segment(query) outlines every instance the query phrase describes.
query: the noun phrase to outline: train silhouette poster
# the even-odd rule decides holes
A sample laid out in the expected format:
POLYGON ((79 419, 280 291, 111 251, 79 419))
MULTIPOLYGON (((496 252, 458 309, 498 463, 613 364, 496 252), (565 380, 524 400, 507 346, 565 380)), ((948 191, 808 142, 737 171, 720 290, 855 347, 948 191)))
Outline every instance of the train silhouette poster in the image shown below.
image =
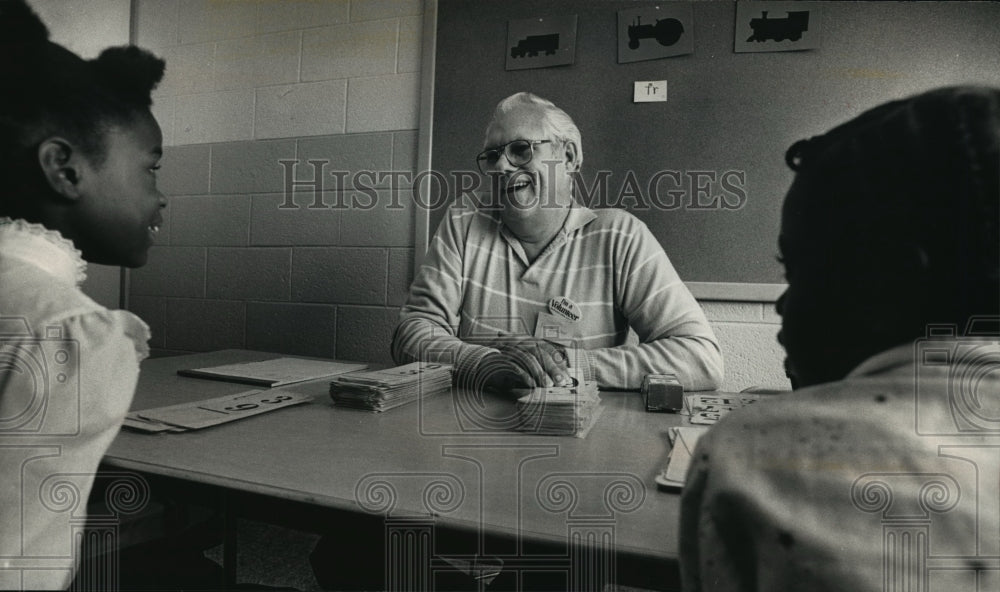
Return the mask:
POLYGON ((508 20, 506 56, 506 70, 516 70, 548 67, 573 64, 575 57, 577 21, 577 15, 562 15, 513 20, 508 20))
POLYGON ((822 15, 822 2, 774 1, 756 1, 752 2, 737 2, 734 47, 734 52, 765 52, 806 50, 820 48, 822 15))
POLYGON ((623 63, 662 58, 694 53, 693 9, 689 2, 666 2, 656 5, 618 10, 618 63, 623 63))

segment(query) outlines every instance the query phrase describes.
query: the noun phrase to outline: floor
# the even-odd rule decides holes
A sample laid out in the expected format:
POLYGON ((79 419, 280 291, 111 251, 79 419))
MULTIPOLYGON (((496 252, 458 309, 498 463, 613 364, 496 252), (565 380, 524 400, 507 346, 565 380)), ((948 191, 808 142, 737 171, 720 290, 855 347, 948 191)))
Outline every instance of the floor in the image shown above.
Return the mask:
MULTIPOLYGON (((241 519, 238 524, 238 542, 237 581, 242 584, 255 584, 281 588, 290 588, 305 592, 322 590, 313 575, 309 560, 309 555, 320 536, 241 519)), ((206 551, 206 556, 220 564, 222 563, 222 545, 206 551)))
MULTIPOLYGON (((309 561, 309 555, 319 537, 312 534, 245 520, 238 522, 238 544, 237 577, 240 584, 299 590, 304 592, 322 590, 312 573, 309 561)), ((650 592, 643 589, 620 586, 607 586, 604 592, 650 592)), ((207 557, 221 564, 222 560, 222 545, 205 552, 207 557)))

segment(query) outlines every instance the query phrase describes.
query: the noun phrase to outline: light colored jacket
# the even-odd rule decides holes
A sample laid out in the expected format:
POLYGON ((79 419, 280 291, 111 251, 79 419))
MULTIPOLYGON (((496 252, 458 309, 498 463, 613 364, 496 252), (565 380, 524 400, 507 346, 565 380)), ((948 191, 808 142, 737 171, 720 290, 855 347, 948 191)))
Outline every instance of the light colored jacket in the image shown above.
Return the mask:
POLYGON ((865 361, 842 381, 809 387, 729 414, 700 439, 682 497, 680 544, 683 588, 690 591, 811 590, 873 591, 912 590, 998 590, 1000 567, 1000 345, 988 339, 927 339, 888 350, 865 361))

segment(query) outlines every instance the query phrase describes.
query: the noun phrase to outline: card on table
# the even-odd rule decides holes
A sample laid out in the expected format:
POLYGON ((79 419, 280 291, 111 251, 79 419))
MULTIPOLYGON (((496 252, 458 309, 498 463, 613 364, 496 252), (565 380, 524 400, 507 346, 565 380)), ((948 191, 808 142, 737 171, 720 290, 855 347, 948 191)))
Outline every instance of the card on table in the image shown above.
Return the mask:
POLYGON ((654 478, 655 482, 662 487, 673 490, 681 489, 685 482, 687 473, 689 469, 697 442, 708 431, 707 427, 682 426, 670 428, 668 434, 672 442, 672 446, 667 467, 654 478))
POLYGON ((132 413, 137 419, 189 429, 201 429, 272 411, 278 409, 311 401, 313 396, 279 390, 254 390, 201 401, 138 411, 132 413))
POLYGON ((137 412, 130 412, 123 421, 123 427, 129 428, 138 431, 148 433, 173 432, 179 432, 186 431, 185 429, 160 422, 150 420, 140 417, 137 412))
POLYGON ((447 364, 442 364, 430 362, 413 362, 405 365, 380 370, 362 371, 355 371, 341 376, 335 381, 341 384, 352 384, 385 387, 393 387, 418 383, 425 377, 436 379, 446 374, 450 377, 451 366, 447 364))
POLYGON ((684 407, 681 411, 681 414, 692 416, 691 423, 714 423, 729 411, 759 402, 761 395, 754 394, 698 395, 700 394, 685 395, 684 402, 684 407))

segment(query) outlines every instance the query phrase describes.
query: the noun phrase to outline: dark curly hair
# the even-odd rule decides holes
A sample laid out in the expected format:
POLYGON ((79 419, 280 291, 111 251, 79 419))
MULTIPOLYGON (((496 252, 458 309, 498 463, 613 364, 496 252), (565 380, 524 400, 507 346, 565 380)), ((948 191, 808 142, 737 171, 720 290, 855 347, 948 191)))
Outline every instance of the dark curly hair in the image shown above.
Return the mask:
POLYGON ((820 136, 795 143, 786 153, 786 161, 797 173, 786 203, 785 216, 807 221, 814 234, 783 247, 790 282, 812 288, 812 295, 829 294, 823 306, 848 308, 871 332, 891 316, 898 324, 884 327, 885 341, 922 336, 927 323, 953 323, 963 330, 973 316, 1000 316, 1000 89, 977 86, 957 86, 936 89, 874 108, 820 136), (877 309, 875 291, 889 292, 896 302, 892 315, 877 309))
POLYGON ((0 177, 3 181, 0 213, 10 215, 27 204, 16 204, 22 195, 32 195, 39 191, 43 182, 35 153, 42 140, 59 134, 79 147, 99 166, 105 155, 105 132, 112 126, 126 124, 138 115, 150 111, 152 91, 163 77, 165 62, 142 49, 132 46, 108 48, 95 59, 85 60, 50 40, 47 28, 23 0, 0 0, 0 76, 8 90, 0 94, 0 177))

